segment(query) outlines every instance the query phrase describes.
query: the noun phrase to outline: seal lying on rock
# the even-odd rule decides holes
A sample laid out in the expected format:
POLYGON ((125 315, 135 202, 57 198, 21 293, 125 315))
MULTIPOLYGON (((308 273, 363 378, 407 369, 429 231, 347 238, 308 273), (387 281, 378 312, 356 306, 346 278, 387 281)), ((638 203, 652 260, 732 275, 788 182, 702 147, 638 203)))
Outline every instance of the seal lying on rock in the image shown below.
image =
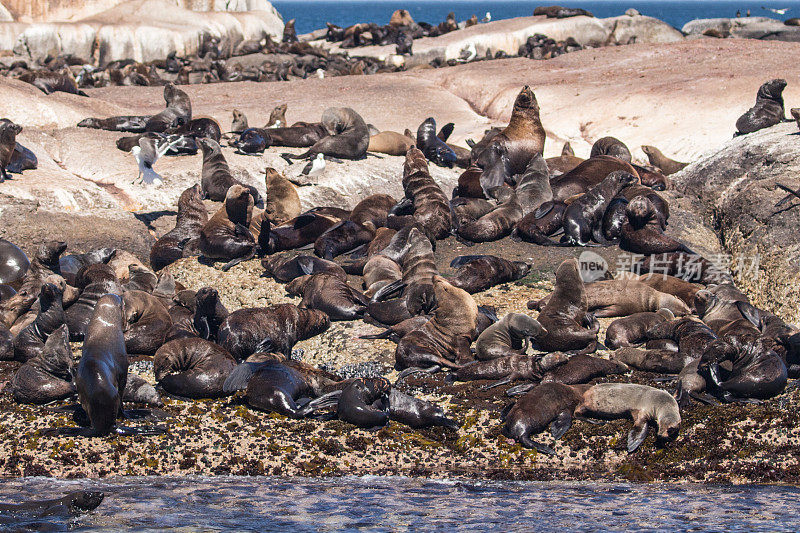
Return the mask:
POLYGON ((248 189, 240 185, 232 185, 226 194, 224 206, 217 211, 204 226, 200 234, 199 247, 202 254, 211 259, 220 259, 230 261, 223 266, 221 270, 226 271, 236 265, 253 257, 256 250, 256 242, 248 227, 252 219, 253 199, 248 189))
POLYGON ((66 325, 62 325, 49 336, 41 353, 30 359, 18 369, 11 381, 11 391, 15 401, 20 403, 45 404, 64 399, 75 394, 76 390, 72 380, 71 372, 73 367, 72 353, 70 349, 67 329, 66 325))
POLYGON ((527 275, 531 267, 528 263, 521 261, 511 261, 491 255, 476 255, 474 256, 461 256, 456 258, 451 262, 450 266, 457 269, 456 275, 449 278, 449 282, 455 286, 463 289, 472 294, 485 290, 496 285, 520 279, 527 275))
POLYGON ((527 350, 529 342, 538 339, 548 333, 535 319, 520 313, 507 313, 502 319, 488 327, 479 335, 475 343, 475 357, 479 360, 487 360, 512 355, 524 354, 527 350))
POLYGON ((688 165, 688 163, 682 163, 666 157, 659 149, 653 146, 643 145, 642 150, 648 157, 650 164, 658 168, 665 175, 670 175, 680 171, 688 165))
POLYGON ((354 320, 362 317, 367 308, 369 301, 365 296, 355 289, 349 286, 345 280, 338 276, 325 273, 314 274, 314 275, 298 277, 287 285, 287 293, 294 295, 299 295, 303 298, 300 307, 319 310, 327 314, 331 320, 354 320))
POLYGON ((181 258, 200 254, 199 243, 202 229, 208 222, 209 217, 202 199, 200 183, 183 191, 178 201, 178 212, 175 227, 156 241, 151 248, 150 255, 150 260, 153 270, 158 271, 181 258))
POLYGON ((231 355, 219 345, 201 338, 184 338, 171 341, 161 346, 155 354, 153 363, 156 381, 168 392, 181 397, 194 398, 216 398, 224 395, 223 384, 237 364, 231 355))
POLYGON ((659 445, 676 438, 679 432, 681 419, 677 402, 668 392, 644 385, 621 383, 604 383, 593 386, 585 392, 581 401, 573 413, 577 416, 594 417, 606 419, 633 418, 634 426, 628 434, 627 448, 630 453, 636 451, 646 438, 650 422, 657 425, 656 441, 659 445))

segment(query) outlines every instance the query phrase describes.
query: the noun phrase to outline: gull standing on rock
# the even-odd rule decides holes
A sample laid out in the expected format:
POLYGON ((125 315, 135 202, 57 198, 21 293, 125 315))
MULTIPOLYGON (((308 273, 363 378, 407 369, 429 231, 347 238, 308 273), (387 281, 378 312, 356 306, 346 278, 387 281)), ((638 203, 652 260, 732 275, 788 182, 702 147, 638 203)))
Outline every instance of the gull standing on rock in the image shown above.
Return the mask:
POLYGON ((131 147, 131 152, 135 159, 139 168, 139 174, 134 183, 137 184, 143 183, 158 186, 164 183, 160 175, 154 171, 153 166, 157 160, 161 157, 173 146, 181 139, 170 142, 164 140, 147 137, 142 137, 139 141, 139 145, 131 147))
POLYGON ((309 161, 307 165, 302 170, 301 174, 311 178, 317 177, 325 170, 326 164, 323 153, 319 153, 313 160, 309 161))
POLYGON ((484 18, 480 21, 483 23, 487 23, 491 21, 491 13, 487 11, 484 18))

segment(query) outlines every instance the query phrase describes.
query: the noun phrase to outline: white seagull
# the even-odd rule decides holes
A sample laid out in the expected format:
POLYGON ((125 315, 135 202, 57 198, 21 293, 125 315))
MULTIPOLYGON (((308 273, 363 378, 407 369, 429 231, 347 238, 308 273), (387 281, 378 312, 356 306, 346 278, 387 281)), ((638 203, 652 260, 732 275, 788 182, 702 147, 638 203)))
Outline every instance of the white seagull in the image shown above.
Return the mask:
POLYGON ((483 23, 487 23, 491 21, 491 13, 487 11, 484 18, 480 21, 483 23))
POLYGON ((322 153, 318 153, 314 159, 308 162, 308 163, 303 169, 301 173, 303 175, 310 177, 310 178, 319 176, 324 170, 326 166, 326 162, 322 153))
POLYGON ((139 170, 139 174, 134 183, 137 184, 143 183, 149 185, 160 186, 163 182, 160 175, 154 171, 153 166, 157 160, 161 157, 173 146, 181 139, 179 138, 170 143, 164 140, 147 137, 142 137, 139 141, 139 145, 131 147, 131 152, 136 160, 139 170))
POLYGON ((776 14, 783 15, 785 15, 790 9, 789 7, 785 8, 778 9, 772 8, 767 8, 763 6, 762 5, 762 9, 770 11, 776 14))
POLYGON ((317 78, 322 79, 324 79, 325 75, 323 70, 320 68, 318 68, 315 73, 317 78))

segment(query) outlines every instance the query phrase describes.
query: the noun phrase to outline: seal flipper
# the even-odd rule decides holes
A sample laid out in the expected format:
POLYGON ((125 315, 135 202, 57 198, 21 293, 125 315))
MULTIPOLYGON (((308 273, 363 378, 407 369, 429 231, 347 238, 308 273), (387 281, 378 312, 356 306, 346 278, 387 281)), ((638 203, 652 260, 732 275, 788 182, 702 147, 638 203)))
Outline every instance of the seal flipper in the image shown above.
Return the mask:
POLYGON ((258 363, 248 362, 244 362, 237 365, 231 372, 223 383, 223 391, 227 393, 233 393, 237 391, 246 389, 250 379, 257 370, 266 364, 263 362, 258 363))
POLYGON ((117 435, 124 436, 153 436, 165 434, 167 430, 157 426, 139 427, 117 426, 114 431, 117 435))
POLYGON ((482 258, 487 257, 484 255, 466 255, 462 256, 459 256, 453 259, 450 264, 450 268, 458 268, 469 263, 482 258))
POLYGON ((757 328, 761 328, 761 317, 758 309, 752 305, 746 302, 740 301, 736 301, 735 304, 737 308, 743 316, 757 328))
POLYGON ((570 411, 566 410, 560 413, 557 417, 550 425, 550 431, 554 439, 558 440, 568 431, 571 426, 572 420, 572 415, 570 411))
POLYGON ((526 383, 520 385, 509 388, 506 392, 506 396, 516 396, 521 395, 527 392, 535 387, 535 383, 526 383))
POLYGON ((645 423, 640 427, 635 426, 629 431, 627 439, 627 449, 629 453, 635 452, 646 439, 649 428, 649 424, 645 423))
POLYGON ((532 440, 526 435, 524 435, 519 438, 519 442, 524 446, 531 449, 535 449, 537 452, 553 456, 557 453, 550 447, 532 440))
POLYGON ((440 365, 434 365, 428 368, 414 367, 410 367, 400 372, 394 383, 397 383, 410 375, 418 373, 423 373, 432 374, 437 372, 442 369, 440 365))
POLYGON ((405 198, 396 204, 389 210, 388 215, 400 216, 409 214, 413 214, 413 201, 409 198, 405 198))
POLYGON ((372 295, 371 302, 377 302, 382 301, 392 294, 393 294, 402 290, 408 285, 401 279, 388 284, 382 287, 372 295))

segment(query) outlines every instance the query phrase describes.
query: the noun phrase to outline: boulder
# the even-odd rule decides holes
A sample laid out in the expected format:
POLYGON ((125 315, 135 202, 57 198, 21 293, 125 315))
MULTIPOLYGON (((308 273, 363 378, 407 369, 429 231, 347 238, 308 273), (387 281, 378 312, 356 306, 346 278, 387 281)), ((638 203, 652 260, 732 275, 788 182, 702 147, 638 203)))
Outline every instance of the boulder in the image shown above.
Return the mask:
POLYGON ((697 35, 702 34, 708 30, 716 30, 723 34, 729 34, 733 37, 759 39, 769 34, 785 30, 786 28, 782 21, 766 17, 743 17, 739 18, 724 18, 698 19, 690 21, 683 26, 682 33, 689 35, 697 35))
POLYGON ((800 234, 797 230, 799 199, 792 199, 776 207, 776 204, 788 194, 776 186, 778 182, 795 190, 800 189, 800 147, 796 123, 785 123, 730 140, 722 149, 690 165, 671 177, 676 190, 698 199, 698 204, 705 212, 706 218, 716 227, 729 258, 736 283, 750 296, 754 304, 794 322, 800 322, 800 310, 796 304, 800 299, 800 234))

